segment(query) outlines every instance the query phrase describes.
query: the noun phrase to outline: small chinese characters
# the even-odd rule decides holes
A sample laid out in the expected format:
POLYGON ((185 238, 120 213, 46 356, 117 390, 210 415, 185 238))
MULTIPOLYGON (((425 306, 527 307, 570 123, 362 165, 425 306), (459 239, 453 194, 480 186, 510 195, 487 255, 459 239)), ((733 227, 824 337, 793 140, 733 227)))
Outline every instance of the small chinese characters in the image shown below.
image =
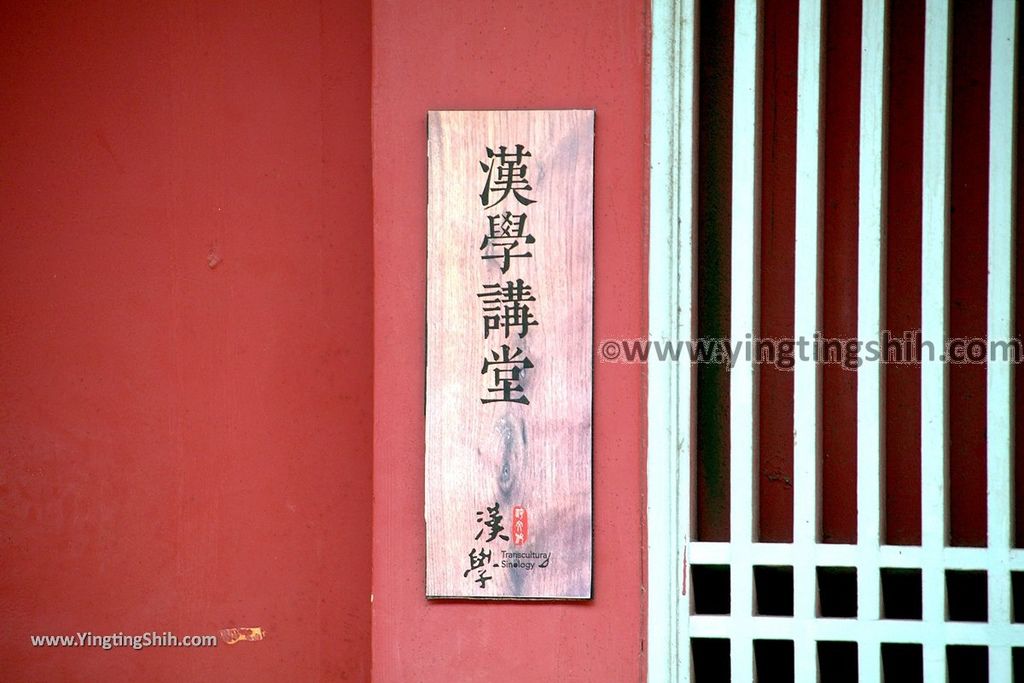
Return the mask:
MULTIPOLYGON (((481 526, 473 540, 479 541, 483 544, 489 544, 498 539, 508 542, 509 536, 505 533, 505 528, 502 524, 503 518, 500 509, 500 504, 496 501, 493 506, 487 506, 482 510, 476 511, 476 520, 481 526)), ((492 561, 492 553, 487 545, 482 545, 478 548, 473 546, 468 554, 469 567, 463 573, 464 578, 469 578, 473 574, 473 580, 482 589, 486 588, 487 582, 493 580, 493 576, 488 574, 489 569, 499 567, 498 563, 492 561)))

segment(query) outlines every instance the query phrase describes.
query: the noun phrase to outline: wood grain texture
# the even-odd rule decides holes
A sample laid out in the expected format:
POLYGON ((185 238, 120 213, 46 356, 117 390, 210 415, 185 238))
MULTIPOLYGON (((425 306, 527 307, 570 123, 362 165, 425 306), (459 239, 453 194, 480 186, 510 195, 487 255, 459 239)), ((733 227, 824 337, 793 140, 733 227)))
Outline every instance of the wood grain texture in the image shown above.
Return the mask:
POLYGON ((435 598, 586 599, 591 596, 592 569, 593 111, 460 111, 428 113, 427 369, 425 454, 426 596, 435 598), (483 293, 486 286, 521 280, 532 289, 529 309, 537 323, 523 336, 493 329, 485 339, 483 293), (535 202, 524 206, 512 193, 491 208, 485 208, 480 196, 488 177, 480 162, 490 164, 486 149, 514 151, 519 143, 532 155, 523 159, 530 188, 520 193, 535 202), (494 396, 493 368, 483 375, 484 361, 504 345, 522 350, 534 367, 523 370, 519 385, 530 404, 480 401, 494 396), (490 245, 481 250, 492 214, 527 214, 524 232, 536 240, 527 246, 523 238, 514 253, 531 252, 531 258, 511 258, 507 272, 501 273, 502 259, 482 259, 483 255, 504 253, 490 245), (513 543, 513 507, 526 509, 529 533, 521 546, 513 543), (487 542, 491 530, 479 521, 497 502, 504 535, 487 542), (469 556, 473 551, 491 553, 483 586, 469 556), (507 553, 525 553, 526 558, 515 558, 507 553))

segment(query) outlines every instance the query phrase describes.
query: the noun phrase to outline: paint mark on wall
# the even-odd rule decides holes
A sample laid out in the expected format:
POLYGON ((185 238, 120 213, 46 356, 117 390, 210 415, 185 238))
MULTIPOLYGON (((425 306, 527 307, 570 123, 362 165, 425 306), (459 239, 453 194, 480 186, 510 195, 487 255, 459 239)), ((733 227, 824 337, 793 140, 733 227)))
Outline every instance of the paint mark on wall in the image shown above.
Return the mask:
POLYGON ((262 641, 265 637, 265 631, 259 627, 252 627, 248 628, 233 628, 223 629, 219 631, 219 636, 224 643, 230 645, 242 641, 262 641))
POLYGON ((222 260, 220 247, 217 243, 210 246, 207 257, 207 261, 208 265, 211 270, 217 267, 222 260))

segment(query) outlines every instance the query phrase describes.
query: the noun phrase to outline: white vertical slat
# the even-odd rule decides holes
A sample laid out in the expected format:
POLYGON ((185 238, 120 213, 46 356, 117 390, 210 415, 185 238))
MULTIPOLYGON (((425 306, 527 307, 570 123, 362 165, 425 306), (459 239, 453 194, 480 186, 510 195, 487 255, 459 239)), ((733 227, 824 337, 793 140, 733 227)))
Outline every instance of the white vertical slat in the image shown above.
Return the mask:
MULTIPOLYGON (((996 0, 993 4, 991 50, 989 145, 988 309, 987 339, 1008 341, 1012 335, 1014 278, 1013 273, 1014 194, 1015 42, 1017 3, 1011 0, 996 0)), ((1009 553, 1012 543, 1013 490, 1011 465, 1013 456, 1013 364, 993 356, 988 362, 987 385, 987 410, 988 552, 992 568, 989 574, 989 623, 1001 625, 1009 624, 1011 619, 1011 591, 1009 553)), ((1012 677, 1012 660, 1010 647, 993 646, 989 648, 990 681, 1009 681, 1012 677)))
MULTIPOLYGON (((683 340, 695 337, 694 246, 696 15, 696 0, 666 0, 653 3, 652 39, 649 318, 651 340, 683 340)), ((691 680, 688 632, 691 593, 683 559, 688 542, 693 508, 692 498, 693 367, 687 364, 653 363, 648 369, 648 680, 654 683, 691 680)))
MULTIPOLYGON (((758 120, 761 4, 759 0, 735 0, 732 156, 731 336, 735 344, 756 333, 759 223, 758 120)), ((752 624, 753 594, 751 554, 757 498, 755 471, 756 441, 756 372, 751 356, 741 355, 730 374, 730 551, 733 636, 731 646, 732 676, 735 681, 753 680, 752 624)))
POLYGON ((925 16, 922 223, 922 289, 921 312, 923 342, 932 344, 935 351, 931 358, 925 351, 921 366, 922 585, 925 681, 945 681, 945 649, 942 637, 946 609, 944 580, 943 549, 947 539, 947 371, 945 362, 940 358, 947 334, 948 250, 948 202, 950 54, 950 0, 927 0, 925 16))
MULTIPOLYGON (((862 340, 880 340, 884 325, 884 225, 883 208, 885 165, 887 2, 881 0, 862 4, 860 105, 858 235, 858 337, 862 340)), ((883 496, 884 484, 884 442, 882 424, 884 409, 883 365, 880 359, 863 362, 857 374, 857 518, 858 620, 873 622, 880 618, 879 550, 884 538, 883 496)), ((861 680, 876 681, 881 676, 880 643, 875 629, 863 631, 857 645, 861 680)))
MULTIPOLYGON (((794 331, 797 338, 812 339, 820 329, 821 196, 822 120, 822 0, 802 0, 799 5, 796 134, 794 331)), ((794 557, 794 617, 799 625, 812 626, 816 615, 815 549, 819 528, 820 367, 813 357, 797 359, 794 369, 794 427, 793 446, 794 468, 794 557)), ((817 676, 815 642, 806 636, 797 638, 794 644, 797 683, 813 683, 817 676)))

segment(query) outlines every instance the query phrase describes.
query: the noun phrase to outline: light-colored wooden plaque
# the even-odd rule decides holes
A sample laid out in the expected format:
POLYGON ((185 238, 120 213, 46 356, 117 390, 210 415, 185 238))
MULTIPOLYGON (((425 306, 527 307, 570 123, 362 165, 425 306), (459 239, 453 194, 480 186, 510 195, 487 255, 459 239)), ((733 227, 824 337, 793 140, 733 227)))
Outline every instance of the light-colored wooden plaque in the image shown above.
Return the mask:
POLYGON ((592 597, 592 555, 593 110, 562 111, 438 111, 428 113, 428 183, 426 432, 425 441, 426 596, 430 598, 582 599, 592 597))

